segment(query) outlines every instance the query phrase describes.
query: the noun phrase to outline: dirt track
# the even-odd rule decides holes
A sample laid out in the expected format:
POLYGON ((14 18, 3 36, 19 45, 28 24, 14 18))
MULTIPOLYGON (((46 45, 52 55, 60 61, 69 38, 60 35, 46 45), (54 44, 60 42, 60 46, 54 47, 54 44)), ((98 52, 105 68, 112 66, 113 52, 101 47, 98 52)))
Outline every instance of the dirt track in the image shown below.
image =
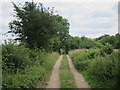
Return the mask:
POLYGON ((81 74, 78 72, 77 71, 74 66, 69 56, 67 54, 68 61, 70 68, 71 72, 73 73, 75 81, 77 88, 90 88, 90 87, 81 74))
POLYGON ((60 88, 60 84, 59 75, 59 70, 62 59, 63 56, 61 55, 57 61, 53 69, 52 74, 48 83, 48 86, 45 88, 60 88))
MULTIPOLYGON (((48 83, 48 86, 45 88, 60 88, 60 83, 59 74, 59 70, 63 55, 61 55, 57 61, 53 69, 52 74, 48 83)), ((78 72, 77 71, 74 66, 69 56, 67 54, 68 64, 69 62, 70 69, 74 77, 75 83, 78 89, 79 88, 90 88, 90 87, 81 74, 78 72)))

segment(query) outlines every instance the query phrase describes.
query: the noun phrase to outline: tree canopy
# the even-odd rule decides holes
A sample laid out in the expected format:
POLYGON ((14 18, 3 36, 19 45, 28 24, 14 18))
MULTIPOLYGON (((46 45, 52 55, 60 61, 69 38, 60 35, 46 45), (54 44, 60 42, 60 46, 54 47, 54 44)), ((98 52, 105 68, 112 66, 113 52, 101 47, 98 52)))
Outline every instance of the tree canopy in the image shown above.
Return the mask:
MULTIPOLYGON (((50 43, 51 39, 52 39, 56 37, 63 42, 68 34, 69 34, 69 25, 68 20, 63 18, 62 16, 56 15, 53 14, 53 11, 51 12, 42 5, 44 4, 37 4, 33 2, 25 2, 25 4, 21 4, 15 5, 17 4, 13 3, 15 14, 15 20, 11 21, 9 25, 11 31, 8 32, 13 33, 19 37, 15 39, 18 40, 23 44, 24 44, 28 47, 33 48, 41 48, 48 49, 48 47, 51 42, 50 43)), ((52 44, 54 43, 53 41, 52 44)))
POLYGON ((15 15, 15 19, 9 23, 10 31, 7 33, 12 33, 16 35, 18 37, 14 40, 19 40, 20 44, 23 44, 32 49, 37 48, 44 49, 47 51, 58 51, 58 52, 62 50, 63 52, 63 50, 67 53, 69 50, 74 49, 88 48, 87 49, 93 48, 97 48, 101 47, 107 43, 111 44, 114 48, 118 49, 120 46, 120 44, 118 40, 120 36, 120 34, 116 34, 115 36, 111 36, 107 34, 101 36, 95 39, 91 39, 84 36, 85 37, 74 37, 69 34, 69 27, 70 25, 67 19, 59 15, 60 14, 55 15, 53 9, 50 12, 50 8, 47 8, 42 5, 44 4, 39 3, 39 4, 32 2, 26 2, 23 4, 19 3, 19 4, 12 3, 14 7, 15 15))

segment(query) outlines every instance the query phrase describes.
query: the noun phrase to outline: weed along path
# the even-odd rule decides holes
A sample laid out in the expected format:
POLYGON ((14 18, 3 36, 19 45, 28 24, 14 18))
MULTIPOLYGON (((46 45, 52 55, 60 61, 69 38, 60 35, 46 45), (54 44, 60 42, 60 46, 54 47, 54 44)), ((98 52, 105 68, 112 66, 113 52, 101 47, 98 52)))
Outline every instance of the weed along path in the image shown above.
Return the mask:
POLYGON ((90 88, 90 87, 81 74, 78 72, 77 71, 74 66, 69 56, 67 55, 68 62, 70 67, 70 69, 74 76, 75 81, 77 88, 90 88))
POLYGON ((82 75, 78 72, 77 71, 74 66, 69 56, 67 55, 61 55, 54 66, 53 69, 50 79, 48 83, 48 86, 45 88, 90 88, 90 87, 85 80, 82 75))
POLYGON ((57 61, 53 68, 52 74, 48 83, 48 86, 45 88, 60 88, 60 84, 59 75, 59 70, 62 59, 63 56, 61 55, 57 61))
POLYGON ((61 63, 60 70, 60 76, 59 74, 60 78, 60 87, 63 88, 77 88, 75 82, 74 77, 71 71, 68 63, 67 56, 65 55, 64 54, 63 59, 61 63))

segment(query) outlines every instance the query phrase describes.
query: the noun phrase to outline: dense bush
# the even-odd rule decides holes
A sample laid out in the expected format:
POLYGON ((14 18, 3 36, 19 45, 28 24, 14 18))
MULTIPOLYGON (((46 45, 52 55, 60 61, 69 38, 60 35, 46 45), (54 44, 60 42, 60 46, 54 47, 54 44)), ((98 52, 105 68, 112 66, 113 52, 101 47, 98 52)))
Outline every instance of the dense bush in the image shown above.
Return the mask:
POLYGON ((85 37, 74 37, 70 36, 68 39, 69 48, 70 50, 73 49, 79 49, 84 48, 91 49, 89 48, 99 47, 101 43, 97 42, 93 39, 85 37))
POLYGON ((27 67, 31 62, 32 64, 31 58, 30 60, 29 54, 30 50, 29 49, 24 47, 25 46, 15 46, 11 43, 10 43, 6 45, 3 45, 2 48, 2 55, 3 67, 3 71, 16 73, 20 70, 25 69, 25 67, 27 67))
POLYGON ((25 74, 18 73, 16 74, 5 74, 3 77, 3 87, 6 88, 27 88, 34 87, 36 84, 37 83, 42 80, 43 80, 43 76, 44 78, 46 73, 47 73, 45 68, 41 67, 34 67, 36 66, 32 67, 29 69, 28 68, 29 71, 25 74))
POLYGON ((117 56, 117 55, 115 52, 110 55, 108 55, 104 57, 97 57, 93 60, 92 61, 90 64, 90 68, 88 69, 91 74, 92 75, 102 80, 102 79, 105 80, 111 79, 116 77, 118 72, 117 69, 118 71, 117 59, 118 61, 117 56))
POLYGON ((111 54, 113 52, 113 48, 112 45, 111 45, 108 43, 106 43, 101 49, 101 51, 100 51, 102 55, 109 54, 111 54))
POLYGON ((43 50, 36 49, 32 50, 23 46, 13 45, 15 44, 10 43, 8 44, 3 45, 3 51, 2 55, 3 55, 2 59, 3 77, 2 79, 3 83, 3 88, 30 88, 35 86, 38 82, 43 80, 50 75, 48 75, 52 70, 53 67, 55 63, 58 58, 59 54, 55 53, 48 53, 43 50))
POLYGON ((111 44, 115 49, 119 49, 120 47, 120 42, 119 37, 120 39, 120 34, 118 32, 117 34, 110 36, 111 35, 106 35, 106 34, 101 36, 97 38, 96 37, 96 41, 97 41, 103 44, 104 45, 107 43, 111 44))
POLYGON ((105 45, 105 46, 100 49, 96 49, 82 50, 78 52, 70 53, 69 54, 72 59, 75 66, 77 70, 81 72, 84 76, 87 81, 88 81, 92 88, 93 87, 98 87, 96 88, 105 87, 117 87, 117 81, 118 75, 120 76, 118 72, 118 56, 117 52, 114 52, 112 46, 108 44, 105 45), (105 55, 100 54, 102 53, 105 53, 105 55), (112 81, 114 83, 109 83, 112 81))
POLYGON ((91 50, 83 49, 85 50, 80 50, 82 51, 74 53, 70 53, 71 59, 72 57, 73 63, 74 63, 76 68, 80 70, 86 70, 88 68, 89 64, 91 61, 90 59, 95 59, 93 58, 100 55, 100 52, 99 51, 101 50, 97 49, 89 49, 91 50))

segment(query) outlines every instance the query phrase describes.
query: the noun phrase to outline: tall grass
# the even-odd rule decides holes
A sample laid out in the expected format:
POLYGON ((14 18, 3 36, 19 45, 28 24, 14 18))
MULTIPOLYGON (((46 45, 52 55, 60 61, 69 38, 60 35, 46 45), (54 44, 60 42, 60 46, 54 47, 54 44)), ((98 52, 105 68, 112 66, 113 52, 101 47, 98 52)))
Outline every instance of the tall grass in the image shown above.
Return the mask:
MULTIPOLYGON (((39 50, 39 49, 32 50, 23 46, 16 46, 10 43, 11 44, 3 45, 3 54, 2 52, 3 58, 2 56, 3 63, 2 61, 3 67, 2 66, 3 70, 3 88, 32 88, 36 86, 38 82, 42 81, 46 81, 46 77, 49 77, 53 67, 55 63, 59 56, 59 54, 57 53, 48 53, 43 50, 39 50)), ((46 82, 43 83, 46 84, 46 82)))
POLYGON ((84 50, 77 52, 69 53, 70 57, 71 57, 76 68, 79 72, 83 74, 83 75, 90 85, 91 87, 96 88, 116 88, 117 86, 118 73, 118 53, 113 51, 108 54, 107 54, 102 51, 101 53, 101 49, 90 49, 88 50, 84 50))
POLYGON ((62 63, 61 61, 60 74, 61 88, 76 88, 76 87, 73 74, 71 73, 70 69, 66 55, 64 55, 63 58, 62 63))

